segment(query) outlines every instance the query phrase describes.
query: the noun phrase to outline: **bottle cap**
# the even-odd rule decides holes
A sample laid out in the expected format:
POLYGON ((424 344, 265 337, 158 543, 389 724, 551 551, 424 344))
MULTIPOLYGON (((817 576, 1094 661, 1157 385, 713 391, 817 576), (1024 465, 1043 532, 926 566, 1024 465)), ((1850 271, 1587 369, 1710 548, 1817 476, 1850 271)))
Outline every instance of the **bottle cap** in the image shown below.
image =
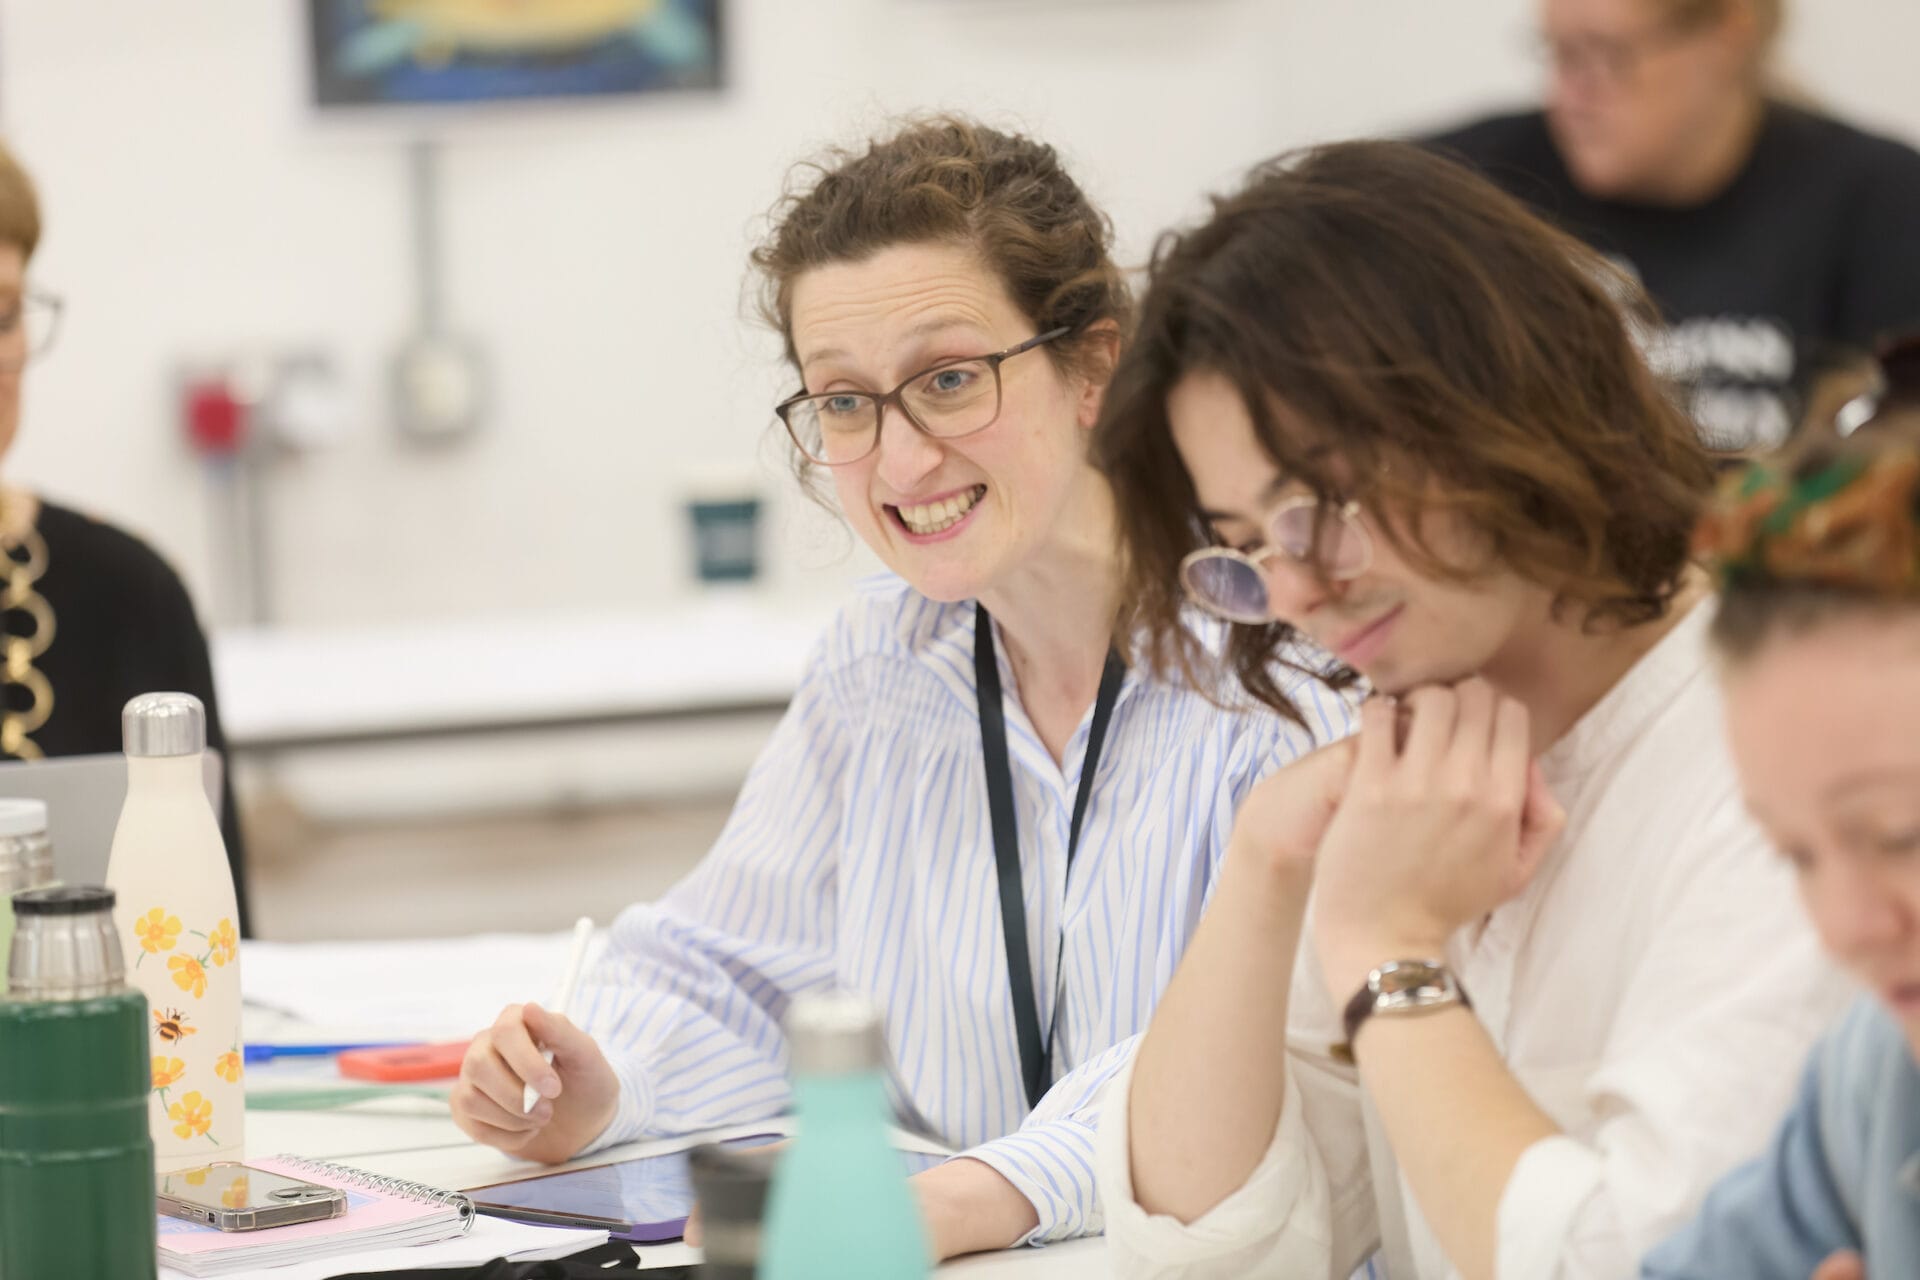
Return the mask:
POLYGON ((95 912, 110 912, 116 904, 115 891, 109 888, 94 886, 61 886, 23 891, 15 894, 12 899, 15 914, 19 917, 34 915, 74 915, 95 912))
POLYGON ((84 1000, 118 991, 126 985, 124 961, 111 913, 116 899, 113 890, 94 886, 67 886, 18 892, 12 898, 17 925, 11 944, 6 987, 10 998, 39 1001, 84 1000))
POLYGON ((28 799, 0 799, 0 837, 16 837, 43 834, 47 831, 47 806, 43 801, 28 799))
POLYGON ((884 1032, 879 1012, 866 999, 848 992, 840 991, 796 997, 786 1021, 792 1068, 796 1074, 819 1075, 849 1074, 879 1069, 887 1059, 884 1032))
POLYGON ((136 757, 167 757, 197 754, 206 749, 206 719, 203 705, 196 696, 181 692, 157 692, 137 696, 126 704, 122 717, 124 747, 126 755, 136 757))

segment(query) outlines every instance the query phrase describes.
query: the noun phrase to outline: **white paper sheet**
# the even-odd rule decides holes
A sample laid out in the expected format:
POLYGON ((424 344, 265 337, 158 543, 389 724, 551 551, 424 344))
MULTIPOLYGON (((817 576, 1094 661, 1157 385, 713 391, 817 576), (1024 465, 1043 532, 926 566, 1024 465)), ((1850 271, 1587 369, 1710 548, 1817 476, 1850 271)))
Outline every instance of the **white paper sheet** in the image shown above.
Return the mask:
MULTIPOLYGON (((347 1028, 366 1038, 436 1041, 466 1038, 492 1022, 506 1004, 529 1000, 547 1001, 565 966, 570 935, 560 934, 506 934, 448 939, 372 942, 288 944, 249 940, 242 945, 242 981, 249 1015, 279 1013, 281 1018, 251 1018, 248 1025, 273 1023, 275 1036, 296 1039, 298 1022, 325 1032, 314 1039, 336 1039, 347 1028)), ((606 944, 604 929, 590 944, 587 963, 590 968, 606 944)))

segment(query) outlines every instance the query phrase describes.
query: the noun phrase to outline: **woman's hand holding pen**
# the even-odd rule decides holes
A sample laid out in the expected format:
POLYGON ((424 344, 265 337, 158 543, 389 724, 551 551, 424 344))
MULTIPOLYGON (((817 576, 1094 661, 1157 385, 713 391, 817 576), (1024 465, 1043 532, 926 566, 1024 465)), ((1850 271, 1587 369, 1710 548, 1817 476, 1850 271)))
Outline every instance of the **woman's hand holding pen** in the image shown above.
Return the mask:
POLYGON ((552 1163, 570 1159, 603 1131, 616 1113, 619 1080, 596 1042, 564 1016, 531 1003, 506 1007, 493 1025, 473 1038, 451 1097, 453 1120, 470 1138, 520 1158, 552 1163), (523 1111, 524 1092, 530 1085, 539 1096, 531 1111, 523 1111), (552 1051, 550 1065, 541 1050, 552 1051))

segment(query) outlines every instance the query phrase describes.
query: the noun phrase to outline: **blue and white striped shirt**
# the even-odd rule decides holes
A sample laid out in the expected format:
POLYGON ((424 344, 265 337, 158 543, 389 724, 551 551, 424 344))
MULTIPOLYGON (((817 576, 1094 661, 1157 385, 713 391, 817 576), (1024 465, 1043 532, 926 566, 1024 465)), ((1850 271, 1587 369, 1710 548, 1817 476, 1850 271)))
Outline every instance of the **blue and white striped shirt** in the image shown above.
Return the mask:
POLYGON ((795 698, 754 767, 714 850, 657 904, 630 907, 616 921, 607 955, 582 992, 584 1018, 623 1082, 617 1116, 597 1144, 679 1134, 776 1115, 789 1105, 781 1018, 795 993, 836 986, 868 996, 884 1013, 900 1118, 995 1168, 1033 1202, 1040 1220, 1034 1243, 1100 1230, 1092 1152, 1102 1086, 1130 1053, 1195 929, 1242 797, 1261 776, 1351 727, 1347 703, 1313 682, 1291 692, 1317 729, 1312 736, 1263 708, 1221 709, 1196 694, 1129 672, 1119 693, 1070 879, 1065 847, 1089 726, 1083 719, 1057 767, 1018 703, 1004 644, 999 647, 1031 955, 1043 1028, 1059 995, 1054 1086, 1029 1115, 1009 992, 975 690, 972 604, 933 603, 893 576, 867 580, 815 649, 795 698))

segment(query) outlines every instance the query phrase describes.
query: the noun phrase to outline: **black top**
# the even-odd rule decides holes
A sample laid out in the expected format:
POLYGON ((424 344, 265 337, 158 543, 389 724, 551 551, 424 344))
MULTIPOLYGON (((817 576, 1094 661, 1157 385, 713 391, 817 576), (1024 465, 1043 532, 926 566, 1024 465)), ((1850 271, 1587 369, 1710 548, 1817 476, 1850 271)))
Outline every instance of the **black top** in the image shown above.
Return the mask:
MULTIPOLYGON (((54 691, 51 718, 27 737, 48 757, 120 752, 122 748, 121 711, 138 694, 165 690, 191 693, 205 704, 209 747, 226 751, 215 695, 208 648, 184 585, 167 563, 148 545, 124 531, 43 500, 36 525, 47 546, 47 568, 34 585, 56 620, 53 642, 34 663, 54 691)), ((230 760, 222 776, 221 824, 231 866, 243 934, 248 930, 244 849, 234 807, 230 760)), ((32 635, 34 624, 22 609, 0 612, 6 635, 32 635)), ((8 709, 24 709, 32 701, 23 688, 0 683, 0 698, 8 709)))
POLYGON ((1490 119, 1427 140, 1430 145, 1462 156, 1505 189, 1637 274, 1671 327, 1650 352, 1655 367, 1683 384, 1704 440, 1713 448, 1743 450, 1778 442, 1798 422, 1808 381, 1840 344, 1858 348, 1920 328, 1920 152, 1814 113, 1770 103, 1752 155, 1728 188, 1699 207, 1673 208, 1592 199, 1576 188, 1539 111, 1490 119))

